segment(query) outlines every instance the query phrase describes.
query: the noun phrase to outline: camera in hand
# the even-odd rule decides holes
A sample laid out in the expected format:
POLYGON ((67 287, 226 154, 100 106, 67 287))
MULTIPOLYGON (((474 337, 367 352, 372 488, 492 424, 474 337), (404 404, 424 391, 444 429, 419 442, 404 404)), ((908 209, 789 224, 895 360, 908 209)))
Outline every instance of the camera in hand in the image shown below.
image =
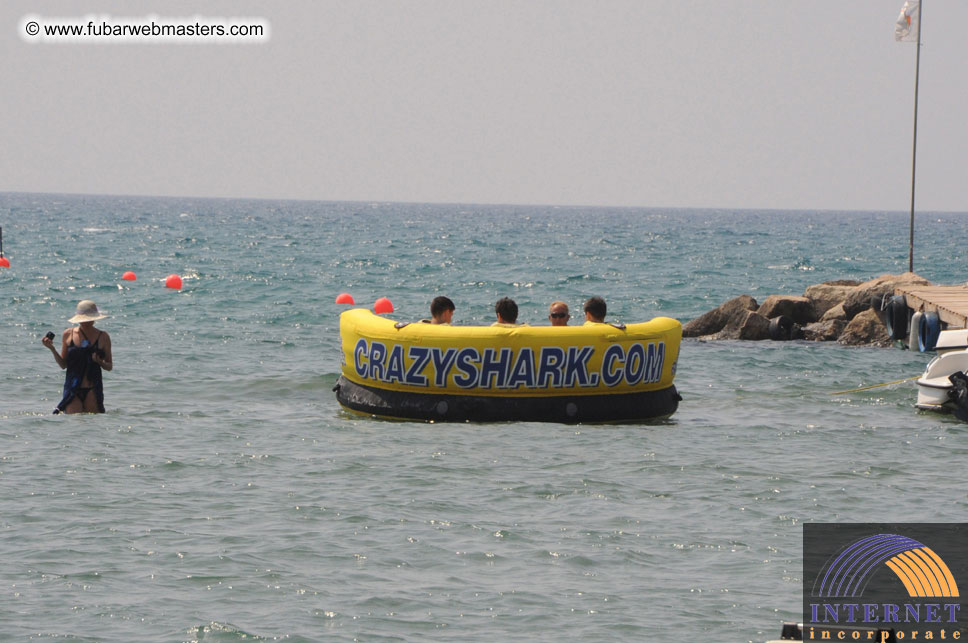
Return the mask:
POLYGON ((52 340, 55 338, 55 334, 53 332, 49 331, 48 331, 45 336, 48 339, 52 340))

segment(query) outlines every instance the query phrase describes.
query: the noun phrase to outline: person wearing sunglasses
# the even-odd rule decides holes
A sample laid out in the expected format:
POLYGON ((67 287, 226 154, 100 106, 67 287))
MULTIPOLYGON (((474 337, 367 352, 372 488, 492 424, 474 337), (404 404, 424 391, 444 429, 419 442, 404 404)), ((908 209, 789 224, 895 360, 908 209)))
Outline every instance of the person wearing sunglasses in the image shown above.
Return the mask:
POLYGON ((560 301, 554 301, 549 308, 549 319, 552 326, 567 326, 570 317, 568 305, 564 302, 560 301))

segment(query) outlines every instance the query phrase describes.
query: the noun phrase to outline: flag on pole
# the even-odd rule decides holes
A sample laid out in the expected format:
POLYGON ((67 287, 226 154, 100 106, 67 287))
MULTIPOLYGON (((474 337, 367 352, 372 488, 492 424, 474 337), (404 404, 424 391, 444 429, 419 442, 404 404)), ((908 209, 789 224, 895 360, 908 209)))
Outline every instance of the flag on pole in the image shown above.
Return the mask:
POLYGON ((895 38, 897 41, 916 42, 918 38, 918 26, 920 15, 920 0, 906 0, 902 8, 895 27, 895 38))

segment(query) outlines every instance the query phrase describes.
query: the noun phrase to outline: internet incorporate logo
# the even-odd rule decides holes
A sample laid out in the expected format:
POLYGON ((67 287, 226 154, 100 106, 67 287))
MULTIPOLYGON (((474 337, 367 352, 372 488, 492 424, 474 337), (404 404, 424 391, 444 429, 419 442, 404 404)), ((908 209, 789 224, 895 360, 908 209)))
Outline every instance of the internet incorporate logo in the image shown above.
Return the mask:
POLYGON ((957 579, 968 578, 968 525, 947 523, 861 524, 808 523, 804 525, 803 640, 876 640, 881 641, 968 640, 968 631, 959 620, 962 607, 957 579))
POLYGON ((882 565, 886 565, 902 582, 910 597, 923 598, 929 597, 942 598, 959 597, 959 590, 949 567, 933 550, 915 539, 895 534, 877 534, 852 543, 825 565, 819 587, 815 586, 813 596, 820 597, 861 597, 868 583, 882 565))

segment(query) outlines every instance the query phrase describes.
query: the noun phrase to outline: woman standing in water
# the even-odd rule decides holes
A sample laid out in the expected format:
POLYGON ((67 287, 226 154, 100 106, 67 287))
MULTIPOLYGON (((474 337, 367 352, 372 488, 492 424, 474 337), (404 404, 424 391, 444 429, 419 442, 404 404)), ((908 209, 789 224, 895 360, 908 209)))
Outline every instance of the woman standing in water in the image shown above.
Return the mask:
POLYGON ((64 330, 62 337, 62 346, 59 354, 53 346, 52 332, 42 340, 43 345, 50 349, 58 365, 67 371, 64 385, 63 396, 54 413, 104 412, 102 370, 113 370, 113 361, 109 333, 94 328, 94 322, 108 316, 100 312, 93 301, 84 300, 78 303, 75 315, 67 321, 80 325, 64 330))

